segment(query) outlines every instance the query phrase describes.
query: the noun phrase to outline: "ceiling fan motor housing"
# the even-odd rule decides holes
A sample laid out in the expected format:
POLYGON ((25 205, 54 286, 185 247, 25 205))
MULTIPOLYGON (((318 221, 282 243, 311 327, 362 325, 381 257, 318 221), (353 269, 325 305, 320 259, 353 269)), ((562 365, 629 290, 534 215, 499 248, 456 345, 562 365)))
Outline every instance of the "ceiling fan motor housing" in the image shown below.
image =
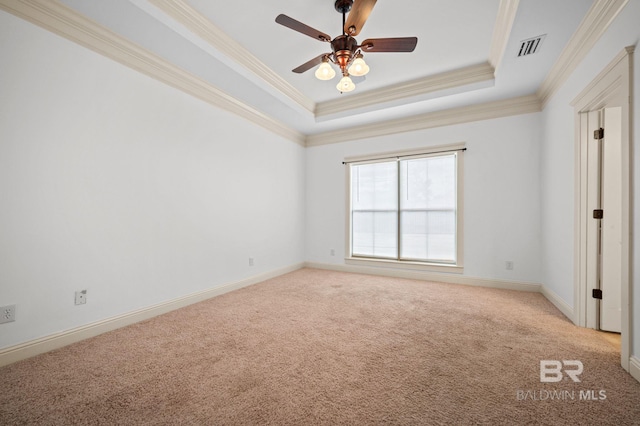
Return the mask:
POLYGON ((336 63, 338 64, 343 71, 351 61, 358 47, 356 39, 350 36, 346 35, 340 35, 335 38, 331 43, 336 63))
POLYGON ((353 4, 353 0, 336 0, 335 5, 335 9, 340 13, 348 13, 351 9, 353 4))

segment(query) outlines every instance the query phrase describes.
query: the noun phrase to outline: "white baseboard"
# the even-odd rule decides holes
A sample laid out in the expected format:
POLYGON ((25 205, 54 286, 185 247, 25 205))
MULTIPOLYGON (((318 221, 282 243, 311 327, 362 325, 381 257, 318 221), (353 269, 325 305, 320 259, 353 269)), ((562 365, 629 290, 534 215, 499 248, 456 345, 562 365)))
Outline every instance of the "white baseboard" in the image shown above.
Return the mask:
MULTIPOLYGON (((225 284, 214 288, 191 294, 166 302, 47 336, 0 350, 0 367, 110 331, 152 318, 156 316, 248 286, 306 267, 310 268, 412 279, 467 285, 535 292, 540 292, 566 316, 572 321, 574 310, 555 293, 542 285, 533 283, 477 278, 452 274, 380 268, 352 265, 331 264, 312 262, 304 262, 257 275, 239 281, 225 284)), ((630 357, 630 374, 640 382, 640 358, 630 357)))
POLYGON ((310 268, 347 272, 403 278, 457 284, 524 291, 535 292, 540 292, 541 285, 536 283, 490 279, 470 277, 457 274, 418 271, 414 270, 405 270, 389 268, 373 267, 356 265, 332 264, 313 262, 305 262, 304 266, 310 268))
POLYGON ((92 323, 13 346, 0 350, 0 367, 86 339, 94 336, 139 322, 217 296, 303 268, 304 264, 300 263, 257 275, 235 282, 225 284, 206 290, 194 293, 169 301, 92 323))
POLYGON ((541 284, 541 293, 562 313, 571 321, 575 323, 574 318, 574 311, 572 307, 567 304, 564 300, 553 291, 547 287, 541 284))
POLYGON ((634 357, 636 356, 631 356, 629 360, 629 372, 633 378, 634 377, 639 383, 640 381, 640 358, 634 357))
POLYGON ((304 266, 311 268, 376 275, 440 282, 476 286, 534 292, 539 292, 544 296, 564 315, 573 323, 574 313, 573 308, 570 306, 554 292, 543 285, 535 283, 525 282, 478 278, 454 274, 394 269, 390 268, 372 267, 355 265, 333 264, 310 262, 305 262, 304 266))

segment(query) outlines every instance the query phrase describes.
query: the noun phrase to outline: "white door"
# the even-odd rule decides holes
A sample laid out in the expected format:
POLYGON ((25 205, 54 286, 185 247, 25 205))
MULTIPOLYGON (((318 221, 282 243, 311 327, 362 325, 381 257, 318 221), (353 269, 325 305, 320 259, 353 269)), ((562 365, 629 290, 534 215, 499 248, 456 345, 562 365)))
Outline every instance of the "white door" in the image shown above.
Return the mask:
POLYGON ((603 117, 604 138, 602 142, 601 159, 602 168, 601 181, 601 204, 603 211, 603 217, 601 221, 601 245, 600 286, 602 293, 602 299, 600 303, 600 329, 615 332, 621 332, 621 317, 622 243, 622 173, 621 166, 622 162, 621 153, 621 107, 605 108, 603 117))

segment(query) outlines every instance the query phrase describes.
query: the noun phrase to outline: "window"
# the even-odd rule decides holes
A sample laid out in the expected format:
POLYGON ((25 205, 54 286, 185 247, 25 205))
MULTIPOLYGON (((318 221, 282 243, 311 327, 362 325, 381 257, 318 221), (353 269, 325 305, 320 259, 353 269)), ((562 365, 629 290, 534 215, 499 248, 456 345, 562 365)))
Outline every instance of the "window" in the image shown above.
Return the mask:
POLYGON ((462 148, 454 150, 398 156, 348 162, 349 200, 349 227, 348 246, 349 260, 383 261, 419 265, 432 265, 446 267, 460 267, 462 263, 461 248, 461 176, 460 169, 462 148))

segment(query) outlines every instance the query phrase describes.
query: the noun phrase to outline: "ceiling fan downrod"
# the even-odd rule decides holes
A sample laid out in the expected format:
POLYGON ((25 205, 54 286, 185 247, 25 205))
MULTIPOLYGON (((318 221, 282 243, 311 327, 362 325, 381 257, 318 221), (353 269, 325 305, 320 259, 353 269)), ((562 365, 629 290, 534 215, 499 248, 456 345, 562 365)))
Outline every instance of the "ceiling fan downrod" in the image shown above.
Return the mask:
POLYGON ((342 14, 342 27, 343 35, 347 35, 345 28, 346 22, 346 15, 351 9, 353 5, 353 0, 336 0, 335 5, 334 4, 336 11, 337 11, 342 14))

